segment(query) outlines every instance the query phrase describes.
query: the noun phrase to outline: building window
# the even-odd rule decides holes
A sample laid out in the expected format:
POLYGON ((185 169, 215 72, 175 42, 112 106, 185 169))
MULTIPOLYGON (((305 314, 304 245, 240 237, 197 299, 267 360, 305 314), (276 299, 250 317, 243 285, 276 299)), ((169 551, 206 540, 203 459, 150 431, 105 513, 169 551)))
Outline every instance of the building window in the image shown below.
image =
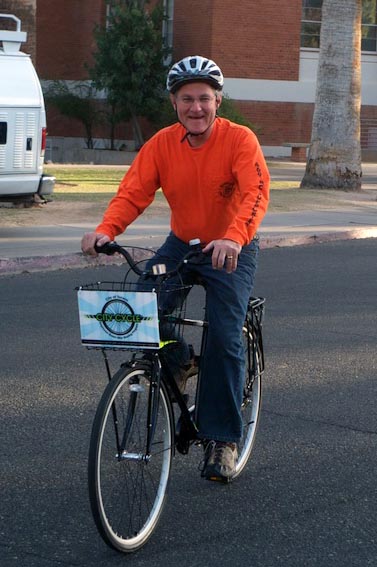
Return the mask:
MULTIPOLYGON (((174 4, 174 0, 164 0, 163 6, 165 18, 163 24, 163 30, 162 30, 165 47, 172 51, 173 43, 173 26, 174 4)), ((171 55, 169 55, 168 59, 165 63, 170 65, 171 59, 171 55)))
MULTIPOLYGON (((320 40, 320 31, 322 12, 322 6, 323 0, 302 0, 302 12, 301 35, 301 47, 312 48, 318 49, 320 40)), ((362 30, 361 28, 362 42, 361 46, 362 51, 377 52, 377 0, 362 0, 362 30)))
POLYGON ((322 9, 322 0, 302 0, 302 13, 301 36, 301 47, 312 48, 319 48, 319 42, 321 21, 322 9))
POLYGON ((5 145, 7 141, 7 122, 0 122, 0 145, 5 145))
POLYGON ((362 27, 361 31, 362 37, 362 51, 376 52, 377 50, 377 1, 375 0, 363 0, 362 5, 362 27))

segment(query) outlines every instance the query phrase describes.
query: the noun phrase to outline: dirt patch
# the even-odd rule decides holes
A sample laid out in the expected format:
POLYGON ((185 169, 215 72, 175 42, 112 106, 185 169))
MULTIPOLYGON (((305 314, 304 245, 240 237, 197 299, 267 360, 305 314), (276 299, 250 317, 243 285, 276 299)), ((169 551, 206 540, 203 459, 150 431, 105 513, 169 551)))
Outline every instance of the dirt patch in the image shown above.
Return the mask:
MULTIPOLYGON (((72 202, 52 201, 42 205, 36 205, 26 208, 20 208, 12 206, 0 206, 0 225, 4 227, 21 226, 45 226, 69 224, 87 223, 96 226, 100 222, 107 203, 103 202, 92 203, 77 201, 72 202)), ((166 203, 154 203, 144 214, 148 216, 164 215, 169 213, 168 207, 166 203)))
POLYGON ((347 192, 338 190, 310 189, 286 189, 282 190, 278 189, 271 192, 271 200, 269 208, 269 212, 290 212, 322 210, 352 210, 369 209, 377 211, 377 189, 364 190, 359 192, 347 192))
MULTIPOLYGON (((109 196, 96 201, 74 200, 65 201, 57 199, 46 204, 37 205, 27 208, 20 208, 6 204, 0 204, 0 227, 25 226, 51 226, 83 223, 95 226, 101 221, 103 213, 111 197, 109 196)), ((377 211, 377 190, 373 189, 363 191, 359 193, 345 192, 341 191, 287 189, 271 191, 270 213, 279 212, 325 210, 334 210, 367 209, 377 211)), ((144 213, 145 217, 168 215, 169 211, 168 205, 164 199, 156 199, 144 213)))

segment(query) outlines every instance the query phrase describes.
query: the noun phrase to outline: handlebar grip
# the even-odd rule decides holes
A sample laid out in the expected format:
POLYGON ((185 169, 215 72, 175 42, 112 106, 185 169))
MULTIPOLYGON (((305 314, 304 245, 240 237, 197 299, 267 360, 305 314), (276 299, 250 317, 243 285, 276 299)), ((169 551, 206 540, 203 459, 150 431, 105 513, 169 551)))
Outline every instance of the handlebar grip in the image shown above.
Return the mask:
POLYGON ((110 256, 118 253, 124 257, 128 263, 130 267, 137 275, 142 276, 143 272, 126 249, 120 245, 115 241, 111 241, 99 246, 96 243, 95 247, 94 247, 97 253, 101 253, 110 256))
POLYGON ((112 255, 115 253, 120 251, 120 247, 115 241, 111 241, 99 246, 95 244, 94 248, 97 253, 100 253, 108 255, 112 255))

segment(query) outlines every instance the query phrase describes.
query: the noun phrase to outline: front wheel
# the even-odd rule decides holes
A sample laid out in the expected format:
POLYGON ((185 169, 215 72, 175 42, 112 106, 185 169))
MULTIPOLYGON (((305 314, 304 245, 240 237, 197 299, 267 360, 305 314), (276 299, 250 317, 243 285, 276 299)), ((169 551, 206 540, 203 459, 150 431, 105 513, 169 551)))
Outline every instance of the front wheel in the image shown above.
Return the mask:
POLYGON ((101 536, 109 546, 123 552, 132 552, 143 546, 151 535, 159 519, 165 500, 173 452, 174 441, 173 421, 171 407, 164 385, 162 383, 154 404, 149 370, 145 368, 121 368, 114 376, 105 390, 97 410, 93 425, 90 444, 88 468, 88 479, 90 503, 95 522, 101 536), (147 449, 147 439, 148 431, 152 432, 149 453, 147 449), (155 420, 149 416, 155 415, 155 420))
POLYGON ((233 479, 241 474, 250 456, 255 440, 261 407, 262 387, 262 366, 261 355, 257 346, 256 341, 254 341, 252 332, 245 326, 243 329, 243 342, 245 357, 245 377, 241 410, 242 422, 242 436, 238 446, 239 457, 233 479))

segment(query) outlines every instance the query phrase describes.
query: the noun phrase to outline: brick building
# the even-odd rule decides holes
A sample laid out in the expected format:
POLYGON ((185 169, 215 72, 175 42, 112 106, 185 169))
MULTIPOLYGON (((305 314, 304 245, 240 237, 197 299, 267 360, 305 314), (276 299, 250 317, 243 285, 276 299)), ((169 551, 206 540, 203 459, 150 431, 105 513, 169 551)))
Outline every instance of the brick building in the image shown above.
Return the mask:
MULTIPOLYGON (((201 54, 215 60, 223 70, 225 77, 225 92, 236 101, 243 113, 260 128, 259 137, 266 155, 289 155, 290 149, 281 145, 287 142, 309 142, 314 101, 320 24, 321 0, 226 0, 164 0, 170 19, 168 30, 172 37, 173 59, 176 60, 189 54, 201 54)), ((0 0, 1 12, 6 4, 23 21, 23 30, 28 31, 29 37, 27 48, 35 60, 38 73, 42 80, 61 79, 80 81, 87 79, 86 65, 91 63, 94 48, 93 29, 96 23, 104 22, 106 17, 106 0, 0 0), (25 16, 25 10, 29 5, 31 17, 25 16)), ((369 11, 363 18, 362 89, 362 142, 364 147, 377 145, 377 83, 376 2, 371 12, 369 2, 369 11)), ((49 136, 81 136, 80 125, 64 119, 52 111, 48 114, 49 136)), ((130 134, 125 130, 122 135, 126 137, 130 134)))

